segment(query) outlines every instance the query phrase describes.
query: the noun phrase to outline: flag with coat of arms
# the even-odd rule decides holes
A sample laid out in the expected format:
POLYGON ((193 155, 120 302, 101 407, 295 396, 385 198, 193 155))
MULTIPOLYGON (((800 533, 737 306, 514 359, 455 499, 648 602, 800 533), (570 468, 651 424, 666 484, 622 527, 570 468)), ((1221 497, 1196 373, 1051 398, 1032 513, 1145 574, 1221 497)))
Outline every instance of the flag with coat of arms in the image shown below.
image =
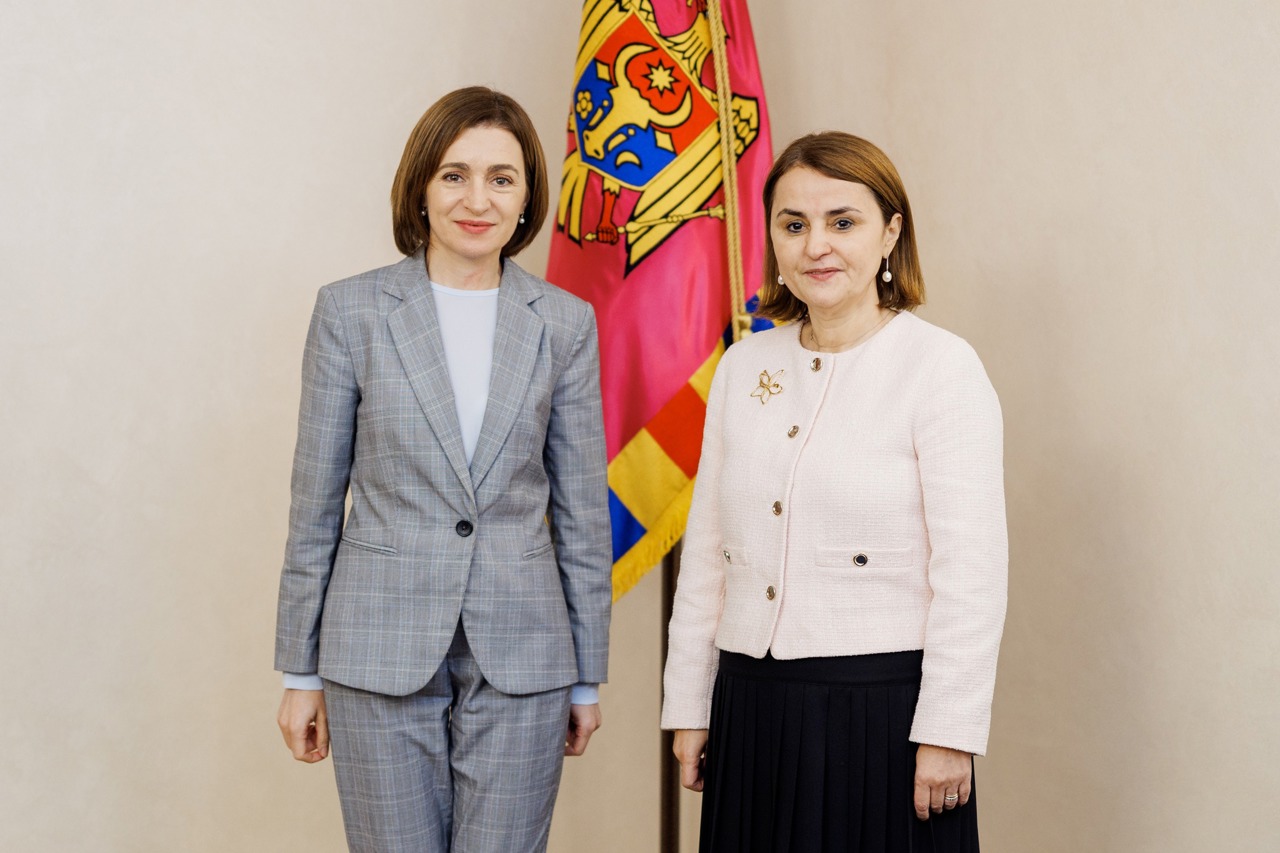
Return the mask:
POLYGON ((568 140, 547 279, 592 303, 598 319, 612 525, 615 599, 631 588, 682 537, 696 474, 711 376, 726 345, 752 326, 747 313, 760 282, 765 231, 759 198, 772 158, 762 84, 745 0, 585 0, 567 130, 568 140))

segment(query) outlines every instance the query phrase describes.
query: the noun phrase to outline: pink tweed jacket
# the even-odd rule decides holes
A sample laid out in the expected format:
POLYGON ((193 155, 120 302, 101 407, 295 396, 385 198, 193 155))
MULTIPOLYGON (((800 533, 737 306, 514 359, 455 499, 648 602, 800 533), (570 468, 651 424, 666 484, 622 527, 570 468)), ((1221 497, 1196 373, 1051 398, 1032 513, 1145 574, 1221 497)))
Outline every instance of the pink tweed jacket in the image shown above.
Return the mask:
POLYGON ((911 740, 981 754, 986 751, 997 656, 1005 616, 1008 554, 1003 483, 1002 419, 996 395, 975 352, 965 341, 908 313, 902 313, 866 342, 841 354, 815 353, 801 347, 795 325, 755 334, 727 350, 711 385, 701 461, 690 514, 670 633, 662 724, 663 728, 707 728, 719 649, 782 659, 924 649, 922 685, 911 740))

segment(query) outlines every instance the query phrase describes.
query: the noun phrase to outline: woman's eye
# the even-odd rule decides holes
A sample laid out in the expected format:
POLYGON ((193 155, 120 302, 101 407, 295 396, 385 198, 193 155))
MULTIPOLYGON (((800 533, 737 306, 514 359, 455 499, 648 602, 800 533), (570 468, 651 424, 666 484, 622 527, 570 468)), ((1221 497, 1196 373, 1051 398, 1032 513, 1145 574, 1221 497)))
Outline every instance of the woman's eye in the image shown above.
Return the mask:
POLYGON ((797 221, 792 221, 785 224, 784 227, 788 233, 797 234, 802 232, 804 227, 802 222, 797 221))
POLYGON ((507 187, 513 185, 512 179, 506 176, 499 176, 494 179, 494 183, 500 187, 507 187))
POLYGON ((847 230, 853 226, 853 221, 846 218, 840 218, 834 222, 834 227, 838 230, 847 230))
POLYGON ((454 173, 447 173, 440 179, 445 182, 454 183, 460 182, 463 180, 461 175, 454 173))

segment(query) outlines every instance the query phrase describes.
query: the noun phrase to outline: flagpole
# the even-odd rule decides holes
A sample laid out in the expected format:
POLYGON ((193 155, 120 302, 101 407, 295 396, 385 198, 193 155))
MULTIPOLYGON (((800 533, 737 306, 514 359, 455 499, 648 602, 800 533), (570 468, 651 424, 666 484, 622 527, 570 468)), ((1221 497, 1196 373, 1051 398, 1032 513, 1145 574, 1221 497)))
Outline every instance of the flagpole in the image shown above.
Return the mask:
POLYGON ((732 104, 732 91, 721 0, 707 0, 707 13, 712 39, 712 54, 715 72, 726 230, 726 237, 730 286, 732 340, 736 342, 751 332, 751 318, 746 309, 740 226, 737 162, 732 104))
MULTIPOLYGON (((673 754, 674 731, 661 730, 659 763, 660 773, 660 853, 679 853, 680 839, 680 767, 673 754)), ((662 672, 668 653, 668 627, 672 614, 674 592, 679 571, 681 541, 679 539, 664 557, 661 565, 662 591, 661 655, 659 665, 659 679, 661 684, 662 672)))

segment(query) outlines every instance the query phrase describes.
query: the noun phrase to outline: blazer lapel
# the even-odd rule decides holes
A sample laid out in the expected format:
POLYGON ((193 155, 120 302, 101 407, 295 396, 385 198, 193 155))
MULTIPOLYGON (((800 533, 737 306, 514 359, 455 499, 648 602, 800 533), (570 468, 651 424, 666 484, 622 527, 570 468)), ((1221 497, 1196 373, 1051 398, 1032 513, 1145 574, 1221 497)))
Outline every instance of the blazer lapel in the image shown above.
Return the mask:
POLYGON ((384 285, 384 292, 401 299, 401 304, 388 314, 388 323, 392 337, 414 393, 439 443, 469 498, 474 502, 472 479, 467 464, 433 296, 420 250, 396 266, 384 285))
POLYGON ((543 320, 529 305, 542 294, 531 277, 508 259, 504 263, 501 281, 489 395, 481 430, 473 456, 470 470, 473 483, 478 486, 492 466, 522 409, 539 351, 544 325, 543 320))

